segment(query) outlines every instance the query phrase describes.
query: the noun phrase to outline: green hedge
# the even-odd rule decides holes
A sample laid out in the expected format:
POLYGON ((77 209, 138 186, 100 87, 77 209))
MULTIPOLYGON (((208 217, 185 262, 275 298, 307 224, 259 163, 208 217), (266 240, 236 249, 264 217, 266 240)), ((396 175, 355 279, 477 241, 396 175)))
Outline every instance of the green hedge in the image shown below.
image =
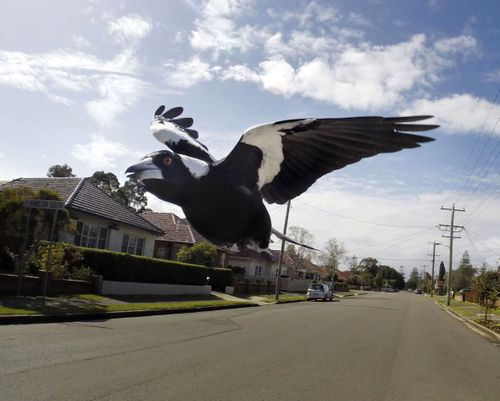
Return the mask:
MULTIPOLYGON (((95 274, 102 275, 104 280, 133 282, 156 283, 191 285, 205 285, 207 276, 211 278, 209 284, 214 288, 222 290, 231 283, 231 269, 208 267, 172 261, 133 255, 132 254, 89 248, 78 247, 66 244, 59 243, 53 245, 78 250, 82 256, 78 264, 90 267, 95 274)), ((41 246, 46 247, 47 242, 41 246)))

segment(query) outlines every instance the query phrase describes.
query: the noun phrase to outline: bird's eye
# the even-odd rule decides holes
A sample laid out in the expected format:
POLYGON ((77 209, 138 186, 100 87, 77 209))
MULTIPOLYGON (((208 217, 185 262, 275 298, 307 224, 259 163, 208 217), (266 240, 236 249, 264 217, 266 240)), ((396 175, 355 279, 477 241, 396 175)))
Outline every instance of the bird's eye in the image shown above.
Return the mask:
POLYGON ((172 162, 172 158, 167 156, 167 158, 166 156, 163 160, 163 164, 167 166, 169 166, 172 162))

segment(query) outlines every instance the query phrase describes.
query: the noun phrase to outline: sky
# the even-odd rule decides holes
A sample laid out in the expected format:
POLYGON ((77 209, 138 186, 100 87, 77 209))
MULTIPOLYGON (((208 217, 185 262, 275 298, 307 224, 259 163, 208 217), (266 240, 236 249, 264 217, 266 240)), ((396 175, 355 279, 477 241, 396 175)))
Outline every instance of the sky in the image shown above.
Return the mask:
MULTIPOLYGON (((0 0, 0 181, 23 177, 44 177, 50 165, 67 163, 78 177, 89 176, 99 170, 113 173, 123 182, 125 169, 146 154, 162 148, 148 130, 152 115, 158 105, 184 106, 184 116, 193 117, 201 140, 217 158, 223 158, 236 144, 244 130, 254 125, 291 118, 430 114, 441 127, 429 133, 437 140, 415 149, 372 157, 321 178, 308 191, 292 201, 289 226, 302 226, 314 236, 313 246, 322 249, 332 237, 344 245, 348 256, 372 257, 407 274, 413 268, 430 272, 432 243, 438 241, 436 263, 449 261, 449 235, 440 224, 450 224, 452 204, 456 204, 455 224, 465 227, 454 241, 453 258, 454 268, 467 249, 475 266, 498 267, 500 255, 500 92, 500 1, 489 0, 479 2, 443 0, 414 1, 350 0, 329 1, 271 0, 94 0, 0 0)), ((268 205, 274 227, 282 230, 286 206, 268 205)), ((172 211, 183 217, 181 209, 150 196, 149 207, 156 211, 172 211)))

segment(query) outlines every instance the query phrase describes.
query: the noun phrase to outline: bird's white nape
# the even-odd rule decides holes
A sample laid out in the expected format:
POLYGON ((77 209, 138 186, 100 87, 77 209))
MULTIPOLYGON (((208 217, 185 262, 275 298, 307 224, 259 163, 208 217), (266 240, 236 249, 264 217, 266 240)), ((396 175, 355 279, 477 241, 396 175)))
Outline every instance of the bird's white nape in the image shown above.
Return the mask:
POLYGON ((194 178, 199 178, 205 175, 209 172, 209 167, 207 163, 201 160, 191 157, 184 155, 179 155, 183 163, 189 171, 194 178))

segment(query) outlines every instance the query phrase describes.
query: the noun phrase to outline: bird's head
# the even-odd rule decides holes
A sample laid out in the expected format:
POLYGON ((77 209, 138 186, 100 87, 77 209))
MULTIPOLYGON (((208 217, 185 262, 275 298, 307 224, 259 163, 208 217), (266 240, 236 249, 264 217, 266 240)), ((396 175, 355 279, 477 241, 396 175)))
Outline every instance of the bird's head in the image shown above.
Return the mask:
POLYGON ((145 186, 146 190, 161 199, 173 203, 180 204, 182 193, 188 189, 196 180, 206 173, 205 168, 208 170, 208 166, 204 162, 174 153, 168 150, 163 150, 151 153, 142 158, 139 162, 129 167, 126 171, 127 176, 140 182, 145 186))

